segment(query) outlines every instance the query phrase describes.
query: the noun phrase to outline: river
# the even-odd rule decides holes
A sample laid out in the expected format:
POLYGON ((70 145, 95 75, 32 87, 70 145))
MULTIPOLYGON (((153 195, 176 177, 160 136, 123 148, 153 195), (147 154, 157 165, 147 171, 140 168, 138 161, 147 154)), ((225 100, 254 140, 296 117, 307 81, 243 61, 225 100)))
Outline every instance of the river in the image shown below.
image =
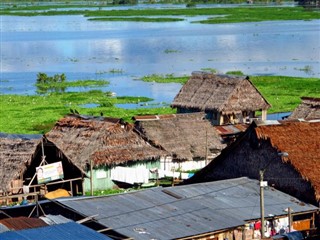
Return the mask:
MULTIPOLYGON (((65 73, 68 80, 89 79, 104 79, 110 81, 110 85, 99 89, 113 92, 120 96, 144 96, 153 98, 155 102, 165 102, 170 103, 182 86, 176 83, 164 84, 142 82, 138 79, 144 76, 152 74, 172 74, 176 76, 189 75, 194 71, 202 70, 208 68, 218 70, 221 74, 230 71, 239 70, 248 75, 277 75, 307 77, 320 77, 320 57, 319 20, 309 21, 270 21, 255 23, 217 24, 200 24, 191 22, 205 17, 184 17, 185 21, 165 23, 125 22, 106 22, 88 21, 84 16, 43 16, 29 17, 1 16, 1 67, 0 94, 35 94, 36 89, 34 85, 38 72, 44 72, 49 75, 65 73)), ((71 88, 67 91, 88 91, 83 88, 71 88)))

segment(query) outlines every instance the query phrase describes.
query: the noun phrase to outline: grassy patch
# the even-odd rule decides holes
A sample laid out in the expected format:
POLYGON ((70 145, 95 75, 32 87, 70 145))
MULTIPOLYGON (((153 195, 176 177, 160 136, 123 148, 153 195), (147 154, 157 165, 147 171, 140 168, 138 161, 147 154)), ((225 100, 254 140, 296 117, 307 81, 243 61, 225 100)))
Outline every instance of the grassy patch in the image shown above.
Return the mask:
POLYGON ((240 76, 244 76, 244 73, 241 71, 229 71, 227 72, 226 73, 226 74, 240 76))
POLYGON ((100 91, 88 91, 90 92, 72 93, 49 93, 48 95, 38 96, 0 95, 1 107, 0 132, 13 133, 44 133, 50 130, 56 121, 70 112, 70 109, 75 109, 82 114, 99 116, 101 112, 106 116, 122 118, 130 122, 133 115, 160 114, 173 113, 173 110, 169 108, 132 109, 124 109, 115 107, 114 104, 129 103, 143 103, 151 100, 150 98, 142 97, 110 97, 108 91, 107 93, 100 91), (98 106, 94 108, 82 107, 87 104, 95 104, 98 106))
POLYGON ((213 68, 203 68, 200 70, 212 73, 217 73, 217 70, 213 68))
POLYGON ((38 83, 36 84, 37 90, 38 93, 57 92, 63 92, 69 87, 92 87, 108 85, 109 83, 108 81, 104 80, 79 80, 75 81, 58 82, 38 83))
POLYGON ((163 75, 159 74, 150 74, 152 75, 148 75, 141 78, 140 80, 147 82, 167 83, 172 83, 172 82, 176 83, 180 83, 182 84, 186 83, 189 78, 189 76, 185 76, 179 77, 173 75, 175 74, 167 74, 163 75))
POLYGON ((282 112, 286 112, 291 111, 301 103, 301 97, 305 96, 312 97, 320 97, 320 78, 304 78, 296 77, 274 76, 250 76, 250 79, 257 88, 272 106, 272 108, 267 111, 271 113, 282 112))

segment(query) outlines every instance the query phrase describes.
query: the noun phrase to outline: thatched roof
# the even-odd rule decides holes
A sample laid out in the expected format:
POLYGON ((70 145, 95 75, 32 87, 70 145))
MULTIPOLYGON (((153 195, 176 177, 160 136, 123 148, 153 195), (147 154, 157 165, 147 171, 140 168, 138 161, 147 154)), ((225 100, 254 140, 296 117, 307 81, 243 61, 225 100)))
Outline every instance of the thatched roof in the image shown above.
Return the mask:
POLYGON ((319 119, 320 117, 320 98, 314 98, 306 97, 302 97, 301 99, 302 101, 300 105, 296 108, 288 118, 289 119, 319 119))
POLYGON ((286 158, 282 158, 284 162, 290 164, 301 174, 302 178, 311 183, 315 190, 315 196, 318 201, 320 201, 320 134, 320 122, 282 122, 282 124, 276 125, 259 126, 255 129, 257 137, 264 140, 269 140, 272 146, 280 152, 286 152, 290 155, 286 158))
POLYGON ((134 131, 133 125, 124 122, 120 119, 101 117, 93 117, 74 115, 68 115, 57 122, 52 130, 45 135, 47 139, 55 144, 71 161, 85 169, 90 162, 92 160, 95 165, 111 165, 125 163, 131 161, 150 160, 157 159, 166 154, 164 151, 154 148, 134 131))
POLYGON ((202 113, 186 114, 176 114, 161 116, 163 115, 158 115, 155 117, 136 117, 141 120, 136 122, 136 128, 154 145, 162 148, 171 154, 175 159, 182 160, 192 160, 196 158, 200 158, 205 159, 206 155, 206 144, 208 147, 208 152, 210 155, 210 151, 219 151, 225 147, 225 145, 221 143, 221 138, 209 121, 205 119, 203 111, 202 113))
POLYGON ((264 98, 251 82, 248 77, 242 77, 226 75, 219 75, 201 72, 193 72, 192 76, 182 88, 174 99, 171 107, 177 108, 198 109, 202 111, 214 111, 223 112, 227 114, 232 113, 238 113, 244 111, 248 111, 265 110, 270 108, 270 104, 264 98))
POLYGON ((21 174, 26 170, 28 164, 32 159, 34 153, 37 146, 41 140, 41 135, 19 135, 1 134, 0 137, 0 191, 10 191, 10 184, 12 180, 18 179, 21 174))
MULTIPOLYGON (((257 146, 264 146, 269 155, 261 155, 261 158, 264 158, 266 163, 270 162, 270 157, 276 152, 287 152, 289 157, 278 157, 284 164, 288 164, 300 174, 301 178, 310 183, 315 190, 314 195, 316 200, 320 202, 320 121, 316 122, 280 121, 276 121, 271 124, 266 122, 254 122, 241 137, 238 138, 236 142, 225 148, 220 155, 216 158, 207 166, 195 174, 194 178, 189 182, 195 182, 208 181, 215 173, 215 168, 222 165, 228 173, 232 171, 224 165, 224 161, 227 161, 235 157, 239 158, 242 163, 250 165, 251 172, 259 172, 260 161, 256 162, 252 165, 251 159, 254 152, 257 152, 257 146), (243 160, 240 158, 236 151, 241 151, 243 160), (239 150, 239 146, 243 147, 239 150), (267 146, 271 146, 269 149, 267 146)), ((230 168, 240 168, 237 165, 230 168)), ((283 167, 284 171, 288 168, 283 167)), ((242 174, 241 170, 237 171, 242 174)), ((261 148, 261 152, 265 151, 261 148)))

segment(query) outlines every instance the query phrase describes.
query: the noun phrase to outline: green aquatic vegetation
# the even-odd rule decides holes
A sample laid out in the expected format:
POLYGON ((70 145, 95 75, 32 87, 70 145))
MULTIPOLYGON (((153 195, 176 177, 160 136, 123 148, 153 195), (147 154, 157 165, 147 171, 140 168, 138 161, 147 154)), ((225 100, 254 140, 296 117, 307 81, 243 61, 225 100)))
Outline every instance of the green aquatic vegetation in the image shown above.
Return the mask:
POLYGON ((131 17, 170 16, 199 16, 203 15, 210 16, 208 19, 200 21, 195 21, 194 23, 216 24, 223 23, 252 22, 268 21, 287 20, 305 20, 320 19, 320 11, 313 11, 300 7, 259 7, 245 6, 247 7, 223 8, 194 8, 172 9, 136 9, 114 10, 72 10, 52 10, 48 9, 41 11, 31 8, 28 10, 18 7, 13 10, 9 9, 0 9, 0 15, 34 16, 44 15, 42 16, 67 15, 83 15, 89 18, 98 17, 102 18, 111 17, 131 17))
POLYGON ((189 78, 189 76, 174 76, 174 74, 164 74, 166 75, 160 74, 150 74, 152 75, 143 76, 143 77, 139 79, 146 82, 169 83, 173 83, 172 82, 176 83, 180 83, 182 84, 186 83, 189 78))
POLYGON ((1 109, 2 116, 0 119, 0 132, 13 133, 44 133, 50 130, 56 121, 70 112, 70 109, 76 109, 80 114, 100 116, 101 111, 104 116, 123 118, 128 121, 131 121, 132 116, 136 115, 155 114, 162 114, 173 113, 173 110, 167 107, 144 109, 124 109, 115 107, 115 104, 134 103, 141 103, 153 100, 146 97, 132 97, 128 96, 116 97, 110 97, 108 92, 104 92, 96 90, 86 92, 82 92, 50 93, 46 95, 34 95, 30 96, 20 95, 0 95, 1 109), (98 107, 93 108, 83 107, 87 104, 93 104, 91 103, 97 104, 98 107))
POLYGON ((109 70, 109 73, 121 73, 125 72, 121 69, 119 69, 113 68, 109 70))
POLYGON ((203 68, 200 70, 212 73, 217 73, 217 70, 213 68, 203 68))
POLYGON ((225 12, 225 15, 221 15, 218 17, 211 17, 206 20, 196 21, 200 23, 212 24, 227 23, 250 22, 272 21, 287 20, 303 20, 320 19, 320 11, 313 11, 307 10, 301 7, 296 7, 292 8, 288 7, 251 7, 253 8, 247 7, 239 8, 230 11, 229 13, 225 12))
POLYGON ((298 106, 301 101, 301 97, 305 96, 310 97, 320 97, 320 79, 318 78, 287 77, 285 76, 249 76, 252 82, 267 100, 272 106, 268 112, 274 113, 279 112, 286 112, 291 111, 298 106))
POLYGON ((86 80, 68 81, 62 80, 64 81, 56 80, 58 81, 53 80, 54 78, 51 80, 49 79, 39 78, 40 75, 38 73, 38 77, 36 85, 37 89, 37 93, 42 94, 49 92, 64 92, 67 88, 74 87, 94 87, 108 85, 109 83, 108 81, 104 80, 86 80))
POLYGON ((236 70, 234 71, 229 71, 225 73, 231 75, 244 76, 244 73, 242 71, 236 70))
POLYGON ((313 69, 312 66, 308 65, 307 65, 302 68, 294 68, 297 70, 302 71, 306 73, 311 75, 313 73, 313 69))

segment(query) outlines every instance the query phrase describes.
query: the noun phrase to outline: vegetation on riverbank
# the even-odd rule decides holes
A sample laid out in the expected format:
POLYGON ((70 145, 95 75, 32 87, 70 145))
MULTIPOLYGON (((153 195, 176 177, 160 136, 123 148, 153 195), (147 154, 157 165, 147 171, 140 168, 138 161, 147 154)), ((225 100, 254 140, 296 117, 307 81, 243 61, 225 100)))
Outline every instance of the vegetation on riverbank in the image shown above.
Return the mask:
MULTIPOLYGON (((127 96, 119 97, 112 96, 109 92, 105 92, 94 90, 86 92, 79 92, 51 93, 44 95, 25 96, 17 95, 0 95, 0 100, 3 104, 1 110, 2 114, 0 128, 0 132, 13 133, 44 133, 50 130, 58 119, 70 113, 70 109, 76 109, 81 114, 99 116, 102 112, 104 116, 122 118, 127 121, 131 121, 132 116, 138 115, 159 114, 166 114, 175 113, 175 110, 168 107, 160 107, 156 105, 151 105, 152 108, 140 108, 132 109, 118 108, 115 104, 122 104, 131 103, 139 105, 144 105, 153 100, 145 97, 131 97, 127 96)), ((310 78, 275 76, 250 76, 250 79, 272 106, 268 113, 285 112, 292 111, 301 102, 300 98, 304 96, 313 97, 320 97, 320 78, 310 78)), ((177 77, 172 74, 160 75, 153 74, 142 78, 142 80, 166 83, 175 82, 183 84, 188 80, 188 76, 177 77)), ((241 76, 241 71, 236 73, 241 76)))
MULTIPOLYGON (((191 8, 169 9, 135 9, 113 10, 88 9, 82 10, 81 9, 75 10, 62 10, 52 9, 57 7, 49 6, 46 10, 46 6, 31 6, 27 7, 21 7, 2 9, 0 11, 0 15, 32 16, 43 16, 66 15, 83 15, 90 18, 109 18, 114 17, 114 21, 118 19, 115 17, 134 17, 136 18, 129 19, 123 18, 122 21, 126 20, 131 21, 135 19, 139 21, 151 21, 151 16, 205 16, 209 18, 196 22, 199 23, 213 24, 224 23, 253 22, 284 20, 307 20, 320 19, 320 11, 312 11, 305 9, 302 7, 252 7, 252 6, 228 8, 191 8)), ((163 17, 158 19, 159 21, 164 21, 163 17)), ((178 19, 172 18, 173 21, 178 19)))

